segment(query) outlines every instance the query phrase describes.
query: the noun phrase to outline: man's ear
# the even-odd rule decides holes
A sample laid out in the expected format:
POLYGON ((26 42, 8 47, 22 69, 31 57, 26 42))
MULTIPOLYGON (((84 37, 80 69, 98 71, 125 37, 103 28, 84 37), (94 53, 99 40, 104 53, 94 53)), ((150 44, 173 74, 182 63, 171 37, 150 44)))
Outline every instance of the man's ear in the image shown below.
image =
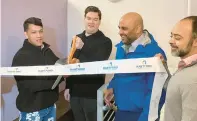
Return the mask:
POLYGON ((136 33, 139 34, 142 30, 142 26, 140 25, 138 25, 136 29, 136 33))
POLYGON ((194 38, 193 45, 195 47, 197 47, 197 37, 195 40, 194 38))
POLYGON ((28 39, 28 37, 27 32, 24 32, 25 37, 28 39))

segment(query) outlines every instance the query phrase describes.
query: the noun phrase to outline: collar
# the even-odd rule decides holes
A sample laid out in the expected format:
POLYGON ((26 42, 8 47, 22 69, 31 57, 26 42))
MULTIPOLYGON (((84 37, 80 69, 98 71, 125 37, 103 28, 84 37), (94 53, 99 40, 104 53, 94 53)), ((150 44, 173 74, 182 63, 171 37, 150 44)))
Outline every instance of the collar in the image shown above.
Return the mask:
POLYGON ((193 55, 188 57, 182 60, 186 65, 187 66, 195 62, 197 62, 197 54, 195 54, 193 55))
POLYGON ((23 44, 23 47, 27 49, 32 51, 37 50, 39 51, 44 50, 48 48, 49 48, 50 45, 44 42, 43 41, 43 46, 36 46, 32 44, 26 39, 25 40, 23 44))
POLYGON ((42 50, 44 47, 44 43, 41 47, 42 50))
MULTIPOLYGON (((151 43, 151 39, 150 39, 148 31, 144 30, 141 36, 136 40, 132 43, 131 44, 130 49, 129 47, 129 52, 134 52, 136 49, 138 45, 143 45, 144 47, 148 44, 151 43)), ((127 46, 123 44, 122 46, 125 50, 126 47, 127 46)))
POLYGON ((86 32, 84 31, 82 32, 84 33, 82 33, 84 37, 89 38, 96 38, 101 36, 105 36, 104 35, 99 29, 96 33, 86 36, 86 32))

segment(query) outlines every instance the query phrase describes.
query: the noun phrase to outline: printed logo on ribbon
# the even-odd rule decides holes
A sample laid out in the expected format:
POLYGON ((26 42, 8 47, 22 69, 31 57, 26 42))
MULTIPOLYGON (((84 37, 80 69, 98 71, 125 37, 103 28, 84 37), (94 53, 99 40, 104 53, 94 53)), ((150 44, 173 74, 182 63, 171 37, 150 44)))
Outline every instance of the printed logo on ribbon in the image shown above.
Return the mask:
POLYGON ((83 66, 82 68, 80 64, 76 64, 78 65, 74 68, 70 68, 70 71, 73 72, 78 72, 85 71, 85 68, 83 66))
POLYGON ((136 68, 141 69, 147 68, 151 68, 153 66, 146 63, 148 62, 145 60, 144 61, 143 59, 142 64, 138 65, 136 65, 136 68))
POLYGON ((54 70, 48 67, 43 68, 45 69, 38 69, 38 72, 41 73, 45 72, 50 73, 48 72, 53 72, 54 70))
POLYGON ((21 73, 21 70, 17 67, 15 68, 14 68, 11 70, 7 70, 7 73, 21 73))
POLYGON ((117 65, 113 65, 113 63, 111 61, 108 65, 107 63, 107 66, 103 66, 103 70, 117 70, 118 68, 118 66, 117 65))

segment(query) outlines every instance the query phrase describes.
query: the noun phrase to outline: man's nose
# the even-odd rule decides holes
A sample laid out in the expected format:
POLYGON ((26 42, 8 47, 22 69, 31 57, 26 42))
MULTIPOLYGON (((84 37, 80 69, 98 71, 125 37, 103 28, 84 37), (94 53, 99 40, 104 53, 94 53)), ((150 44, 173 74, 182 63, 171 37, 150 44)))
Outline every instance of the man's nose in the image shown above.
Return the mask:
POLYGON ((123 32, 120 28, 119 30, 119 35, 122 35, 123 33, 123 32))
POLYGON ((174 39, 172 37, 169 41, 169 44, 171 44, 175 43, 174 39))
POLYGON ((41 37, 41 33, 37 32, 37 37, 41 37))

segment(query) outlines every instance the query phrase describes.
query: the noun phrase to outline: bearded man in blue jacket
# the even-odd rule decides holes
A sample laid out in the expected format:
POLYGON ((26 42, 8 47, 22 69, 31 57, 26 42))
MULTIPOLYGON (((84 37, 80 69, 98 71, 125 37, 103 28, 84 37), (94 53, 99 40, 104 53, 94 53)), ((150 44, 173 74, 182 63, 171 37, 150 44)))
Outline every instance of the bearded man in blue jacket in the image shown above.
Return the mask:
MULTIPOLYGON (((105 92, 105 102, 110 106, 110 100, 113 93, 115 98, 115 103, 118 109, 115 115, 115 121, 148 121, 149 110, 150 102, 154 80, 155 73, 151 72, 149 73, 135 73, 119 74, 115 74, 112 80, 111 80, 107 89, 105 92)), ((143 21, 142 17, 138 13, 130 12, 121 17, 119 24, 119 34, 121 37, 121 42, 116 45, 117 50, 116 55, 116 60, 120 59, 147 58, 154 57, 157 53, 161 53, 166 61, 166 57, 164 52, 158 45, 151 34, 146 30, 144 30, 143 21)), ((165 100, 165 91, 163 88, 162 93, 160 100, 158 112, 158 116, 160 115, 160 111, 162 107, 165 100)), ((158 118, 156 121, 160 119, 158 118)))

